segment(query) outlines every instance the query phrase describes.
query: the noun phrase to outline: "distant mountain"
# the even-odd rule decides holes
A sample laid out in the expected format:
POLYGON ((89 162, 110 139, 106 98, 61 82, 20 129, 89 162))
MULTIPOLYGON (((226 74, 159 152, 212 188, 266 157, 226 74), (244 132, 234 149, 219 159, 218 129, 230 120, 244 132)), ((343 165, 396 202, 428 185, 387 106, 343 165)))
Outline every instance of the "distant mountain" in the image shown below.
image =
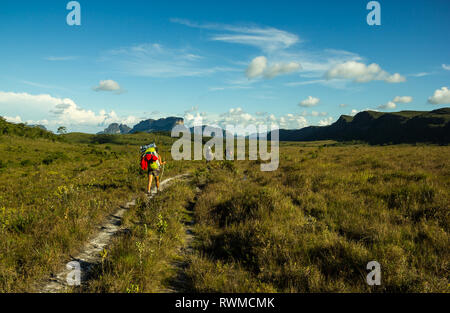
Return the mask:
POLYGON ((43 130, 46 130, 47 132, 47 128, 43 125, 28 125, 31 127, 35 127, 39 128, 43 130))
MULTIPOLYGON (((206 127, 211 127, 212 133, 213 136, 217 136, 214 132, 215 129, 222 129, 222 135, 225 139, 227 133, 226 130, 220 127, 206 125, 202 125, 200 130, 200 126, 194 127, 190 127, 189 129, 192 134, 203 134, 204 131, 206 127)), ((234 135, 230 133, 231 137, 232 136, 234 135)))
POLYGON ((142 121, 133 127, 130 131, 130 133, 143 132, 148 132, 146 133, 161 131, 171 131, 174 126, 179 125, 184 125, 184 121, 183 118, 173 117, 168 117, 166 118, 162 118, 157 120, 149 119, 142 121))
POLYGON ((103 131, 102 131, 97 134, 126 134, 130 132, 131 128, 124 124, 112 123, 103 131))
POLYGON ((280 129, 279 134, 280 141, 302 141, 333 140, 342 141, 361 140, 372 144, 429 142, 432 143, 450 143, 450 108, 444 108, 431 111, 405 111, 389 113, 370 111, 360 112, 354 116, 342 115, 334 124, 327 126, 311 126, 296 130, 292 130, 280 129))

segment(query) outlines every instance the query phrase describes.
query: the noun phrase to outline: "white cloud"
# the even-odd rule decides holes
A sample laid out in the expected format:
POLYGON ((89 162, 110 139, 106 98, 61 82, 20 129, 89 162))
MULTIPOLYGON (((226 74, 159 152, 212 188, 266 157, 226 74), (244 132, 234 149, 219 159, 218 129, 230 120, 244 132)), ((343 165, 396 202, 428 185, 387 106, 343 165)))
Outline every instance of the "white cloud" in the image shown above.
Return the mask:
POLYGON ((102 56, 101 61, 108 62, 110 67, 115 68, 130 75, 149 77, 165 78, 172 77, 185 77, 204 76, 220 72, 242 71, 241 69, 228 67, 223 67, 217 66, 213 67, 209 64, 204 64, 203 57, 196 54, 190 49, 185 49, 181 48, 177 49, 166 47, 157 43, 146 43, 142 44, 110 50, 102 56))
POLYGON ((209 29, 209 30, 221 32, 220 34, 211 35, 210 39, 214 41, 218 41, 248 45, 257 47, 264 51, 269 52, 290 47, 300 41, 297 35, 271 27, 243 26, 238 26, 222 24, 200 24, 183 19, 172 18, 171 22, 194 28, 209 29))
POLYGON ((268 62, 266 57, 262 56, 258 56, 253 59, 249 65, 246 70, 246 75, 249 79, 258 77, 262 76, 266 78, 273 78, 279 75, 286 74, 297 71, 301 68, 300 64, 295 62, 285 63, 276 63, 268 66, 268 62))
POLYGON ((72 126, 79 128, 82 126, 102 127, 114 122, 130 124, 136 123, 140 120, 133 116, 123 117, 118 116, 114 111, 107 112, 106 110, 101 110, 97 113, 91 110, 80 108, 71 98, 59 98, 46 94, 35 95, 24 93, 4 92, 0 91, 0 102, 2 110, 1 115, 12 116, 7 112, 15 112, 16 117, 9 120, 25 120, 29 124, 47 124, 51 126, 59 125, 72 126), (38 117, 37 121, 35 117, 38 117))
POLYGON ((11 123, 23 123, 23 122, 20 116, 12 117, 4 116, 5 120, 11 123))
POLYGON ((319 126, 326 126, 331 124, 333 120, 333 118, 331 117, 326 117, 328 118, 319 121, 319 126))
POLYGON ((101 81, 100 81, 99 85, 95 87, 93 87, 93 90, 98 92, 99 91, 114 91, 117 93, 118 93, 122 90, 120 86, 116 81, 112 80, 103 80, 101 81))
POLYGON ((418 73, 412 74, 409 76, 418 77, 422 77, 427 76, 433 74, 429 72, 420 72, 418 73))
POLYGON ((342 103, 338 105, 340 106, 338 107, 347 107, 348 105, 344 103, 342 103))
POLYGON ((356 82, 360 83, 364 83, 369 82, 375 80, 382 80, 389 83, 397 83, 406 81, 405 77, 404 77, 397 73, 391 75, 387 72, 381 69, 379 65, 374 63, 367 65, 363 63, 355 61, 348 61, 337 65, 327 71, 325 75, 326 79, 350 79, 356 82))
POLYGON ((409 103, 413 101, 413 97, 409 96, 396 96, 392 101, 392 102, 399 103, 409 103))
POLYGON ((447 88, 449 87, 442 87, 441 89, 437 89, 432 96, 428 98, 428 102, 431 104, 450 104, 450 90, 447 88))
POLYGON ((308 116, 319 117, 319 116, 324 117, 328 115, 328 112, 320 112, 314 111, 310 112, 304 111, 301 114, 301 116, 305 116, 304 117, 308 116))
POLYGON ((301 65, 298 63, 294 62, 290 62, 285 64, 276 63, 268 67, 264 75, 267 78, 272 78, 282 74, 286 74, 291 73, 297 71, 301 69, 301 65))
POLYGON ((326 116, 329 114, 326 112, 321 112, 313 111, 312 110, 311 115, 316 117, 319 116, 326 116))
POLYGON ((109 112, 103 109, 96 113, 93 111, 80 108, 77 104, 72 101, 72 102, 55 106, 55 108, 52 112, 57 116, 57 122, 61 124, 68 125, 73 125, 106 126, 113 122, 120 123, 131 125, 137 123, 139 119, 135 118, 137 117, 130 116, 123 118, 118 116, 113 110, 109 112))
POLYGON ((446 70, 450 70, 450 65, 444 64, 442 64, 442 68, 446 70))
POLYGON ((305 107, 311 107, 316 105, 321 101, 319 100, 321 99, 310 96, 307 96, 309 97, 304 100, 302 100, 299 104, 300 106, 305 107))
POLYGON ((378 106, 377 108, 380 109, 395 109, 396 107, 396 103, 392 102, 394 101, 390 101, 386 103, 386 104, 378 106))
POLYGON ((378 106, 377 109, 384 109, 382 110, 390 109, 394 109, 397 107, 397 103, 409 103, 413 101, 413 97, 409 96, 396 96, 393 100, 388 102, 385 104, 378 106))
POLYGON ((265 51, 274 51, 274 50, 287 48, 292 45, 298 42, 299 40, 298 36, 275 28, 239 27, 228 26, 224 30, 231 32, 227 34, 221 34, 213 36, 211 40, 249 45, 257 47, 265 51))
POLYGON ((246 71, 246 76, 249 78, 254 78, 262 75, 264 72, 267 66, 267 61, 266 57, 262 56, 261 56, 254 58, 249 65, 246 71))
POLYGON ((406 80, 406 78, 397 73, 395 73, 395 74, 387 76, 384 80, 389 83, 398 83, 405 82, 406 80))
POLYGON ((184 116, 185 121, 185 125, 189 126, 200 125, 218 126, 225 129, 227 125, 240 126, 245 127, 249 125, 253 125, 257 126, 264 125, 268 127, 272 126, 276 128, 298 129, 308 126, 308 123, 305 117, 297 114, 287 114, 280 116, 263 112, 257 112, 253 115, 245 111, 242 108, 238 107, 229 109, 228 111, 220 114, 212 114, 187 111, 184 116))
POLYGON ((68 61, 78 59, 78 57, 76 56, 48 56, 50 57, 46 57, 45 60, 50 61, 68 61))
POLYGON ((352 109, 350 113, 351 116, 355 116, 357 113, 361 112, 361 111, 354 109, 352 109))

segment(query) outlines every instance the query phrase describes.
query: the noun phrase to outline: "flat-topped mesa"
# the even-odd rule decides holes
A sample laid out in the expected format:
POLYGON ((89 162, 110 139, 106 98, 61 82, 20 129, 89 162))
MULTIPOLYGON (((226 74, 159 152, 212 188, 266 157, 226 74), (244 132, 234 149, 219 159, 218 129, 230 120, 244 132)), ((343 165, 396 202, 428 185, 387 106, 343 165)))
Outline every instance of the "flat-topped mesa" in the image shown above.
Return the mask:
POLYGON ((163 118, 155 120, 153 119, 148 119, 140 122, 131 129, 130 133, 142 132, 146 132, 148 133, 152 132, 165 131, 171 131, 174 126, 179 125, 184 125, 184 121, 183 118, 175 117, 166 117, 168 118, 163 118))
POLYGON ((366 111, 360 112, 353 117, 347 115, 343 115, 334 123, 328 126, 311 126, 295 130, 280 129, 279 138, 282 141, 305 141, 328 140, 346 141, 359 140, 373 144, 406 143, 426 142, 433 143, 446 144, 450 143, 450 108, 443 108, 431 111, 411 111, 389 112, 366 111))

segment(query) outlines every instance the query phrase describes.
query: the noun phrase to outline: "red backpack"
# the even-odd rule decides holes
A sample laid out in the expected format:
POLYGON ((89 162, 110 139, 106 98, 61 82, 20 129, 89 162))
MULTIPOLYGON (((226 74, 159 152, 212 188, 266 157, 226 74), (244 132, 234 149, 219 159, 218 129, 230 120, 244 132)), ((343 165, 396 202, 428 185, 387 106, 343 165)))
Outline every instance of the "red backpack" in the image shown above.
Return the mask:
POLYGON ((152 163, 157 161, 158 159, 159 158, 150 153, 148 153, 144 155, 141 160, 141 166, 142 170, 147 170, 149 162, 150 163, 152 163))

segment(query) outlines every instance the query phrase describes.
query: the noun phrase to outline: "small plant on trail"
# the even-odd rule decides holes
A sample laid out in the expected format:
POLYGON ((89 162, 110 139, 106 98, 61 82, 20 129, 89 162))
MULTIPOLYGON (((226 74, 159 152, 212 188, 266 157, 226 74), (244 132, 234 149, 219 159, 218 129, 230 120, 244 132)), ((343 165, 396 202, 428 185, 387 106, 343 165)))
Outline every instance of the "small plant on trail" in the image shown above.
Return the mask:
POLYGON ((108 251, 105 247, 100 253, 101 258, 101 262, 102 272, 104 275, 104 264, 106 259, 108 255, 108 251))
POLYGON ((138 241, 136 242, 136 246, 139 256, 139 263, 141 268, 142 268, 143 258, 143 254, 145 250, 145 243, 138 241))
POLYGON ((137 285, 131 284, 130 287, 127 287, 126 292, 129 293, 138 293, 140 292, 140 288, 139 285, 137 285))
POLYGON ((162 241, 162 238, 164 234, 167 230, 168 225, 167 221, 163 218, 162 214, 159 214, 158 217, 158 221, 156 227, 157 227, 157 231, 160 237, 159 242, 160 245, 162 241))

